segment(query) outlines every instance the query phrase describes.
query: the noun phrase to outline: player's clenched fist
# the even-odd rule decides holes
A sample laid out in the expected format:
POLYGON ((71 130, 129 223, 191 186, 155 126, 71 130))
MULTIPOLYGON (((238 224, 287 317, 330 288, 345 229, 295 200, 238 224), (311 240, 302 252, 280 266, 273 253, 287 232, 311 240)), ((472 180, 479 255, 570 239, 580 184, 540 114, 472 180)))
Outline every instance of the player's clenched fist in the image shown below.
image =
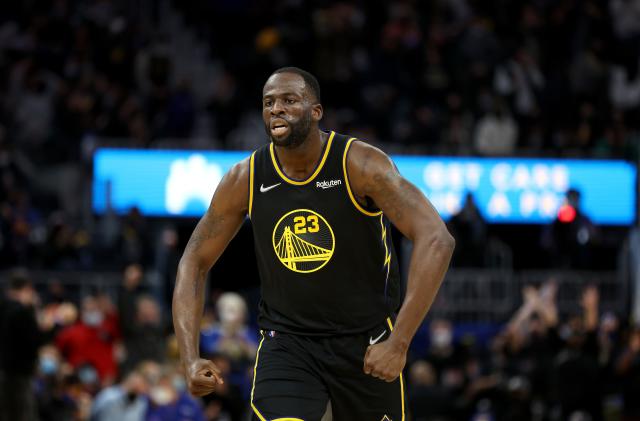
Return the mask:
POLYGON ((364 372, 374 377, 390 382, 394 381, 401 374, 406 362, 406 352, 391 340, 387 340, 378 344, 370 345, 367 349, 364 360, 364 372))
POLYGON ((204 359, 197 359, 185 367, 187 372, 186 375, 187 385, 190 393, 195 396, 203 396, 212 393, 215 389, 217 385, 223 384, 223 380, 220 371, 212 361, 204 359))

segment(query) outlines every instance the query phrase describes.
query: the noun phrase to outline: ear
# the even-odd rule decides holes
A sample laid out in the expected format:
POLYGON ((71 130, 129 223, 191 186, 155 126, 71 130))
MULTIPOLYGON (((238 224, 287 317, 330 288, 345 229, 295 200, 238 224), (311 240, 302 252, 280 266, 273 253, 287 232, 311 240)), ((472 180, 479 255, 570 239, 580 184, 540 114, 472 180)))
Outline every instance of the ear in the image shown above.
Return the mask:
POLYGON ((322 119, 323 115, 323 108, 321 104, 316 104, 312 106, 312 117, 313 121, 318 122, 322 119))

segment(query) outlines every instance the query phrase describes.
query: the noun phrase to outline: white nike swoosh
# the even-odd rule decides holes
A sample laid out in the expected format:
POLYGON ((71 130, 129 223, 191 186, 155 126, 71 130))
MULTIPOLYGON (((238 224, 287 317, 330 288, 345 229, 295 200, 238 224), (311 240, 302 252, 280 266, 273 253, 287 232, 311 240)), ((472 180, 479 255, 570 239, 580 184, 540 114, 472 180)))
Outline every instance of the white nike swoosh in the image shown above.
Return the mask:
POLYGON ((264 193, 280 185, 282 183, 278 183, 267 187, 265 187, 262 183, 260 187, 260 192, 263 193, 264 193))
POLYGON ((369 341, 370 345, 374 345, 375 344, 383 337, 386 332, 386 330, 384 330, 378 337, 374 339, 371 336, 369 341))

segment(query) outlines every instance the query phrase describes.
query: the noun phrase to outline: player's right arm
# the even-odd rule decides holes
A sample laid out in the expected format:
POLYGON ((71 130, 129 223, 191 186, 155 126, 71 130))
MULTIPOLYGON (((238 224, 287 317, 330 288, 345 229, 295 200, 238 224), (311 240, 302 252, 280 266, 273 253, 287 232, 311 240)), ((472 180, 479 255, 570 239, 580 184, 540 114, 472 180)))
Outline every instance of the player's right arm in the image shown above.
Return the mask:
POLYGON ((211 361, 199 358, 199 347, 200 324, 203 311, 206 274, 221 255, 242 224, 249 208, 249 159, 235 165, 222 179, 216 190, 206 213, 199 221, 190 238, 179 263, 172 305, 174 327, 189 390, 193 395, 202 396, 211 393, 217 384, 222 382, 218 368, 211 361))

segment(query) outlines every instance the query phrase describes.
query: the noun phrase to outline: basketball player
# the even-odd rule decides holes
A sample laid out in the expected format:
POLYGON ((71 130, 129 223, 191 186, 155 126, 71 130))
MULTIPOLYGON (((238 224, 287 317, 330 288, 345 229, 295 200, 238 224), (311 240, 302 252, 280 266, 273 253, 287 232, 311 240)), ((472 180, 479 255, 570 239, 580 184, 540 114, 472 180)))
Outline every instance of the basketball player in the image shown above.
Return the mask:
POLYGON ((251 404, 254 420, 292 420, 319 421, 330 398, 334 421, 404 421, 406 391, 402 373, 409 344, 432 303, 449 264, 455 243, 439 216, 421 192, 399 174, 391 160, 380 150, 347 136, 318 129, 323 115, 318 81, 304 70, 289 67, 275 71, 263 87, 262 116, 270 142, 228 171, 217 188, 209 208, 196 227, 186 247, 179 266, 173 301, 173 319, 190 392, 200 396, 214 392, 222 380, 215 364, 199 357, 198 342, 206 275, 248 215, 252 224, 262 292, 259 319, 262 337, 255 362, 251 404), (400 304, 398 266, 390 236, 389 220, 413 243, 406 296, 400 304))

